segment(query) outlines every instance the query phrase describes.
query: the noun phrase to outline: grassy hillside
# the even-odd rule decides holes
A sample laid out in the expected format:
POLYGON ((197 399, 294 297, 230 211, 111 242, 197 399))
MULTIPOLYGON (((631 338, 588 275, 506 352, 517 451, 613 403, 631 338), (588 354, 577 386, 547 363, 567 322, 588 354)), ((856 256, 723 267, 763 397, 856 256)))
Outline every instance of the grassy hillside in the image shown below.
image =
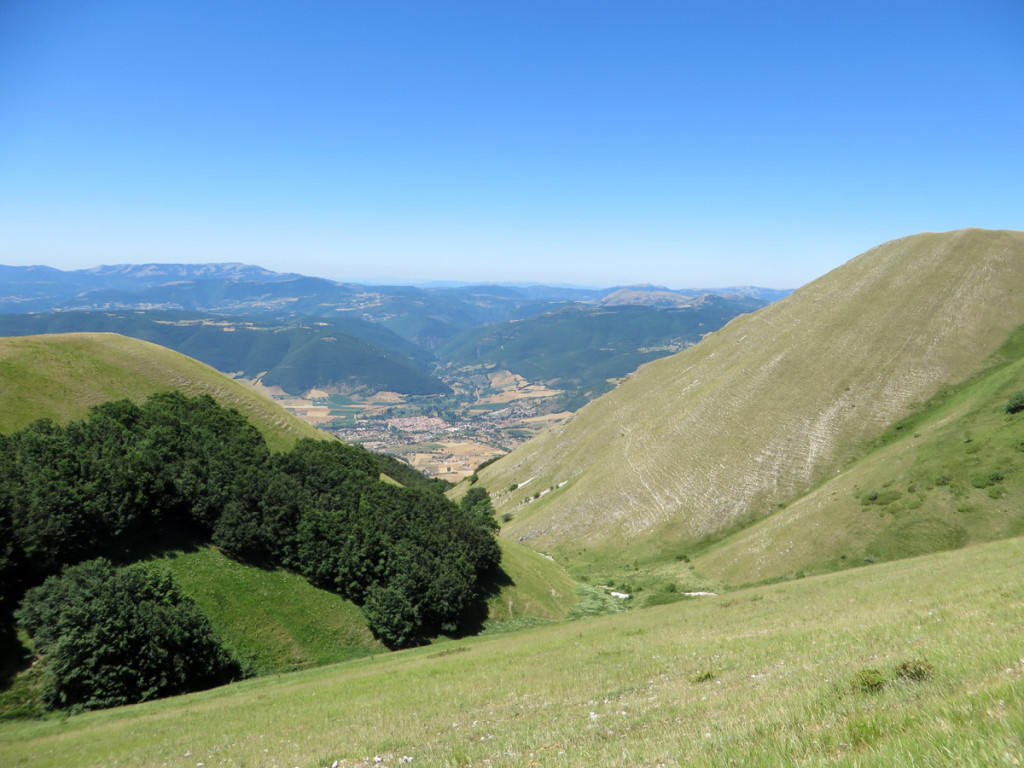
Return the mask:
POLYGON ((711 766, 731 765, 982 766, 1015 765, 1024 751, 1024 665, 1020 651, 1020 627, 1024 622, 1024 582, 1021 569, 1006 566, 1024 559, 1024 540, 1012 540, 591 620, 540 627, 528 632, 462 640, 293 674, 248 681, 212 691, 115 710, 41 721, 0 723, 0 760, 8 766, 160 766, 231 765, 291 767, 395 765, 438 766, 468 765, 711 766))
POLYGON ((498 539, 502 552, 502 570, 505 576, 499 584, 500 590, 488 601, 489 621, 488 627, 490 631, 503 631, 542 621, 562 620, 577 601, 577 586, 563 568, 550 559, 524 546, 505 540, 498 539))
POLYGON ((196 601, 227 648, 255 674, 262 675, 323 665, 386 650, 371 636, 362 612, 357 606, 335 594, 312 586, 301 576, 281 570, 266 570, 242 564, 226 557, 213 547, 205 547, 195 551, 175 554, 155 560, 156 564, 169 570, 182 592, 196 601))
POLYGON ((911 416, 894 424, 881 438, 878 447, 840 474, 762 522, 740 532, 693 560, 698 569, 718 579, 733 582, 783 577, 920 554, 1024 533, 1024 412, 1008 413, 1008 402, 1024 389, 1024 331, 1021 327, 995 357, 992 366, 966 382, 945 388, 911 416))
MULTIPOLYGON (((333 593, 312 586, 300 576, 281 570, 264 570, 229 559, 212 546, 193 551, 177 553, 154 561, 169 570, 182 591, 197 602, 226 646, 256 674, 261 675, 304 669, 385 651, 384 647, 371 636, 360 608, 333 593)), ((577 586, 560 566, 530 549, 507 541, 501 541, 503 574, 489 602, 488 632, 507 631, 542 622, 562 620, 577 601, 577 586)))
POLYGON ((951 233, 919 235, 880 245, 771 306, 735 320, 688 351, 646 365, 614 391, 585 407, 572 420, 526 445, 481 472, 481 480, 491 489, 513 489, 493 494, 498 511, 514 515, 502 534, 574 558, 602 555, 619 559, 662 556, 736 525, 763 517, 821 482, 854 459, 895 420, 903 417, 945 383, 960 381, 977 373, 1024 319, 1024 232, 966 230, 951 233))
POLYGON ((138 402, 155 392, 171 389, 180 390, 190 396, 210 394, 223 406, 236 408, 260 430, 272 450, 285 450, 301 437, 327 438, 326 434, 291 415, 278 405, 235 382, 206 365, 163 347, 114 334, 82 333, 0 338, 0 432, 9 432, 23 427, 40 417, 48 417, 61 422, 85 417, 90 407, 112 400, 129 398, 138 402))

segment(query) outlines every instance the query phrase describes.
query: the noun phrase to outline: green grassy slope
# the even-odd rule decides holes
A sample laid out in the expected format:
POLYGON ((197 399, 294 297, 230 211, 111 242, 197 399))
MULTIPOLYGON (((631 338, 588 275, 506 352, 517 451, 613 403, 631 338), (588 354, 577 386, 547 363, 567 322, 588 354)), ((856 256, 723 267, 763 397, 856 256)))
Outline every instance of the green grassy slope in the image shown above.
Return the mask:
POLYGON ((156 392, 175 388, 191 396, 210 394, 223 406, 236 408, 260 430, 272 450, 285 450, 301 437, 328 438, 325 433, 289 414, 280 406, 237 383, 204 364, 160 346, 114 334, 84 333, 0 338, 0 433, 23 428, 39 417, 48 417, 60 422, 86 417, 90 407, 111 400, 127 398, 139 401, 156 392))
MULTIPOLYGON (((197 602, 226 646, 256 674, 263 675, 313 667, 384 651, 368 630, 361 609, 337 595, 312 586, 300 576, 281 570, 268 571, 233 561, 211 546, 160 558, 153 562, 168 569, 183 591, 197 602)), ((507 541, 501 541, 503 578, 499 579, 499 591, 488 600, 488 631, 505 631, 545 621, 562 620, 576 601, 576 585, 559 565, 530 549, 507 541)))
POLYGON ((1021 659, 1020 627, 1024 622, 1024 570, 1006 567, 1024 560, 1024 540, 1011 540, 596 619, 547 626, 521 633, 470 639, 237 684, 212 691, 120 709, 42 721, 0 723, 0 762, 9 766, 159 766, 232 765, 259 766, 399 765, 410 756, 414 766, 492 765, 497 766, 780 766, 1011 766, 1024 754, 1024 663, 1021 659))
POLYGON ((492 494, 497 510, 514 514, 502 534, 576 559, 598 549, 609 557, 644 557, 669 552, 734 525, 761 517, 823 481, 854 458, 891 423, 933 394, 942 383, 962 380, 978 372, 1024 318, 1024 232, 965 230, 950 233, 918 235, 878 246, 766 309, 738 318, 694 348, 644 366, 615 390, 584 408, 571 419, 479 473, 487 488, 516 490, 492 494))
POLYGON ((965 382, 944 389, 916 413, 892 426, 882 437, 880 446, 839 475, 767 519, 730 537, 693 560, 698 569, 718 579, 732 582, 791 576, 799 570, 807 573, 920 554, 1024 533, 1024 413, 1009 414, 1006 406, 1013 395, 1024 390, 1024 331, 1021 327, 997 355, 991 368, 965 382))
POLYGON ((494 629, 515 628, 520 625, 538 620, 561 620, 577 602, 577 586, 562 567, 544 556, 526 547, 507 540, 499 539, 502 555, 502 570, 507 578, 498 593, 488 600, 490 627, 494 629))
POLYGON ((211 546, 192 552, 179 553, 154 560, 155 564, 168 569, 184 594, 194 599, 210 621, 220 639, 244 665, 260 675, 318 666, 385 650, 367 630, 365 618, 357 606, 335 594, 312 586, 301 576, 281 570, 265 570, 233 561, 211 546))

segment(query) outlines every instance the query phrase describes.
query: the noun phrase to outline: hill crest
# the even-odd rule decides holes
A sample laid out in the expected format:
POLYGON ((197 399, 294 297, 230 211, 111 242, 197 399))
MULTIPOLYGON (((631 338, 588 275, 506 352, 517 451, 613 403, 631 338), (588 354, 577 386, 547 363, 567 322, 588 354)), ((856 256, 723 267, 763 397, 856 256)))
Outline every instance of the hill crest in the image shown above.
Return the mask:
POLYGON ((236 408, 257 427, 273 450, 284 450, 303 437, 326 439, 327 435, 288 413, 284 408, 194 359, 155 344, 111 333, 95 332, 0 338, 0 399, 4 404, 0 417, 0 433, 17 430, 44 416, 59 422, 84 418, 91 407, 112 400, 128 398, 138 402, 159 391, 177 389, 190 396, 210 394, 224 407, 236 408))

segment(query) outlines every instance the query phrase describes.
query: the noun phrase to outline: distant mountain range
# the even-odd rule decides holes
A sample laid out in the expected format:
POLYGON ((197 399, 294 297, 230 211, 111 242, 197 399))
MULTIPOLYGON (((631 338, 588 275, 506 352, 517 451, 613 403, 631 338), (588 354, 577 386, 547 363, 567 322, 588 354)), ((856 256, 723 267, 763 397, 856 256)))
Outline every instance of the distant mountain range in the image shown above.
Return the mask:
POLYGON ((153 309, 167 309, 202 312, 322 316, 345 312, 387 324, 398 314, 410 317, 431 317, 450 325, 453 331, 492 322, 533 316, 565 303, 662 305, 675 306, 687 304, 700 295, 711 294, 745 296, 769 303, 789 294, 788 290, 743 287, 714 290, 675 290, 654 286, 634 286, 593 289, 568 286, 491 284, 448 284, 440 286, 378 286, 339 282, 295 274, 277 273, 255 266, 224 262, 220 264, 151 264, 103 266, 80 270, 64 271, 44 266, 0 266, 0 313, 153 309))
POLYGON ((763 305, 788 292, 757 288, 729 289, 709 304, 707 292, 646 286, 600 289, 537 285, 369 286, 270 271, 257 266, 224 263, 115 265, 68 271, 41 266, 0 266, 0 335, 84 331, 116 332, 169 346, 226 372, 263 376, 263 382, 297 394, 313 388, 338 387, 417 394, 443 394, 450 390, 434 369, 451 369, 474 362, 505 363, 515 372, 526 371, 547 381, 565 381, 590 388, 593 395, 608 388, 605 380, 625 375, 643 361, 674 352, 737 315, 763 305), (597 343, 614 319, 600 308, 623 308, 613 344, 597 343), (522 338, 502 355, 486 344, 505 344, 509 332, 522 338), (500 324, 526 320, 532 323, 508 330, 500 324), (547 337, 541 346, 531 341, 538 334, 547 337), (477 352, 474 360, 464 352, 471 346, 477 352), (684 314, 662 314, 667 308, 684 314), (579 333, 588 341, 580 348, 579 333))

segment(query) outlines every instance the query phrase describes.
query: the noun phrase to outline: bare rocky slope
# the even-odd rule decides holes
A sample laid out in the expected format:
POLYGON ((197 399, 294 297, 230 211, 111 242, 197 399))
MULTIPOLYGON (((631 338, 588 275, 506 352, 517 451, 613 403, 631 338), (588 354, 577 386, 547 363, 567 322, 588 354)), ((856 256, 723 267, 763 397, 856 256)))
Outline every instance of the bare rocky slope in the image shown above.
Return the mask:
POLYGON ((615 553, 642 544, 664 550, 762 517, 838 472, 868 442, 943 384, 970 377, 1024 320, 1024 232, 969 229, 946 233, 925 233, 881 244, 769 307, 738 318, 691 349, 642 367, 617 389, 588 405, 562 426, 537 438, 481 472, 481 478, 507 519, 502 535, 568 553, 587 546, 615 553))

